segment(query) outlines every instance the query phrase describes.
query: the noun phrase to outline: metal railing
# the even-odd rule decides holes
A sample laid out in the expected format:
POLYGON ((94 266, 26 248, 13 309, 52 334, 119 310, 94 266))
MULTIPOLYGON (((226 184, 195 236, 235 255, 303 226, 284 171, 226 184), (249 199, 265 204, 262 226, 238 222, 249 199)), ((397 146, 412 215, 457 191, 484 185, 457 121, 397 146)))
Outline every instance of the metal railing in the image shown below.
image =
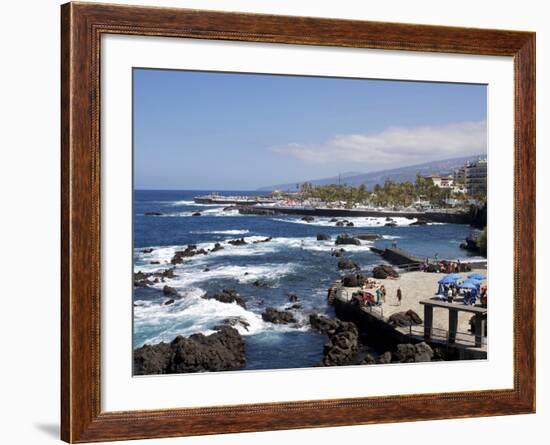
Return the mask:
POLYGON ((375 305, 370 305, 365 303, 361 303, 360 306, 361 310, 363 310, 363 311, 374 315, 378 318, 383 319, 384 317, 383 307, 375 305))
MULTIPOLYGON (((475 346, 476 342, 476 337, 473 333, 457 331, 455 335, 455 339, 454 343, 458 344, 475 346)), ((450 338, 449 331, 441 328, 432 327, 431 338, 434 340, 444 341, 448 344, 450 338)), ((409 335, 413 336, 417 336, 424 337, 424 325, 410 325, 409 328, 409 335)), ((487 345, 487 337, 483 334, 482 339, 482 345, 487 345)))

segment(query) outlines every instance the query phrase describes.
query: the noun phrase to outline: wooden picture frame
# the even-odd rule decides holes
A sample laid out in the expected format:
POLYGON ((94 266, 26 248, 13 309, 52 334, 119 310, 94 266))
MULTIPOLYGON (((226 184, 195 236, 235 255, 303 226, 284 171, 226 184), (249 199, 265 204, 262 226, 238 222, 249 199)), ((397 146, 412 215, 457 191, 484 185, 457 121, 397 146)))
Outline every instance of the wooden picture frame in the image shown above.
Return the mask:
POLYGON ((68 443, 272 430, 529 413, 535 412, 535 33, 523 32, 281 16, 83 3, 68 3, 61 7, 61 125, 62 169, 61 320, 62 333, 61 352, 61 437, 68 443), (341 399, 127 412, 102 412, 100 401, 100 279, 100 73, 101 35, 118 34, 346 47, 506 56, 513 56, 515 71, 515 115, 514 364, 514 389, 341 399))

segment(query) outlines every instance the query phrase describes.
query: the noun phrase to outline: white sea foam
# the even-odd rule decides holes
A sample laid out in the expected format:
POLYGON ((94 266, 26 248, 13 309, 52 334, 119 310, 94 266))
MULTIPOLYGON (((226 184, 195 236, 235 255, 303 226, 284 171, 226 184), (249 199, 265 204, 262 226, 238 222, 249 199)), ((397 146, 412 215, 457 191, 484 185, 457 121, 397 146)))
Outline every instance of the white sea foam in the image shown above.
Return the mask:
POLYGON ((136 332, 144 332, 149 333, 142 343, 156 344, 162 341, 169 342, 179 335, 187 336, 196 333, 201 333, 208 335, 214 332, 213 328, 229 318, 237 318, 243 322, 234 325, 241 335, 253 335, 265 331, 272 331, 283 332, 297 329, 304 330, 308 327, 304 325, 280 325, 264 322, 260 315, 245 309, 235 303, 223 303, 213 299, 203 299, 204 291, 197 288, 189 291, 180 299, 169 305, 164 305, 158 302, 136 300, 134 310, 134 328, 136 332))
POLYGON ((196 203, 195 201, 191 200, 180 200, 178 201, 171 202, 172 207, 173 206, 183 206, 204 207, 219 207, 220 205, 221 204, 211 203, 196 203))
MULTIPOLYGON (((191 217, 194 213, 198 211, 201 215, 215 217, 232 217, 240 215, 238 211, 234 209, 230 210, 224 210, 224 207, 218 207, 189 211, 176 212, 166 213, 157 217, 191 217)), ((210 205, 206 205, 204 206, 210 207, 210 205)))
MULTIPOLYGON (((280 251, 292 249, 319 252, 329 252, 335 248, 342 247, 346 250, 352 252, 370 251, 373 241, 361 241, 361 245, 348 245, 336 246, 333 240, 319 241, 314 237, 296 237, 292 238, 282 237, 276 237, 266 242, 254 242, 263 241, 267 238, 263 236, 250 236, 244 238, 247 244, 235 246, 229 243, 230 239, 218 242, 224 249, 204 255, 189 257, 184 265, 177 265, 181 268, 188 264, 195 268, 199 266, 207 267, 210 262, 221 257, 248 257, 266 255, 280 251)), ((134 249, 135 262, 138 270, 146 272, 154 272, 166 268, 176 251, 184 250, 187 246, 176 246, 158 247, 152 246, 153 251, 149 253, 143 253, 144 248, 138 248, 134 249), (156 260, 161 264, 149 264, 156 260)), ((216 241, 197 244, 197 248, 208 251, 214 248, 216 241)))
POLYGON ((245 229, 243 230, 233 229, 235 230, 208 231, 192 231, 189 233, 196 234, 210 234, 229 235, 243 235, 249 233, 250 233, 250 231, 245 229))
MULTIPOLYGON (((346 220, 353 223, 355 228, 384 227, 388 222, 385 217, 342 217, 337 220, 346 220)), ((335 222, 330 221, 334 218, 324 217, 316 217, 311 223, 298 218, 289 217, 287 218, 274 218, 272 220, 286 223, 301 224, 323 227, 337 227, 335 222)), ((399 226, 408 226, 418 220, 416 218, 392 217, 392 221, 396 223, 399 226)))

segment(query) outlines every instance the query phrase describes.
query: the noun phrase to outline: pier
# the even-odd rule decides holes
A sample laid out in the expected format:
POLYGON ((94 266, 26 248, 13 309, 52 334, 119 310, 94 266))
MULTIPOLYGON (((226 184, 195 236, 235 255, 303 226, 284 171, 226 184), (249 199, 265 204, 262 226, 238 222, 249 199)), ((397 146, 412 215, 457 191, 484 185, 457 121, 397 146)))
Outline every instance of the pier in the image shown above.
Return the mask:
MULTIPOLYGON (((435 264, 441 261, 455 261, 447 259, 421 258, 395 246, 383 248, 370 247, 371 251, 379 255, 389 263, 403 270, 410 271, 420 270, 423 265, 427 262, 429 264, 435 264)), ((460 263, 470 269, 486 269, 487 261, 481 261, 471 262, 463 261, 460 263)))
POLYGON ((424 340, 430 341, 434 338, 433 327, 433 321, 434 307, 448 311, 449 329, 448 327, 447 343, 452 344, 457 343, 458 323, 458 313, 462 311, 468 313, 474 314, 474 346, 477 348, 483 348, 483 340, 485 336, 486 326, 487 308, 466 305, 435 300, 423 300, 419 303, 424 306, 424 340))

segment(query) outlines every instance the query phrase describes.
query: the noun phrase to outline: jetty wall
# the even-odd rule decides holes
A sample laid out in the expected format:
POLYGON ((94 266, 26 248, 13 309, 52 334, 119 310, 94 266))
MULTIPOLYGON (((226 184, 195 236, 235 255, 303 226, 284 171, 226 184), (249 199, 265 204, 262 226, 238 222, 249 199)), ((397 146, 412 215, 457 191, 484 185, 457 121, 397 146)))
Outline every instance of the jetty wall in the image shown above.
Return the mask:
POLYGON ((459 224, 470 224, 472 219, 471 213, 463 212, 410 212, 388 211, 365 210, 345 209, 313 208, 289 207, 272 207, 236 206, 235 208, 242 214, 271 215, 295 215, 306 216, 329 217, 397 217, 414 218, 430 222, 452 223, 459 224))

